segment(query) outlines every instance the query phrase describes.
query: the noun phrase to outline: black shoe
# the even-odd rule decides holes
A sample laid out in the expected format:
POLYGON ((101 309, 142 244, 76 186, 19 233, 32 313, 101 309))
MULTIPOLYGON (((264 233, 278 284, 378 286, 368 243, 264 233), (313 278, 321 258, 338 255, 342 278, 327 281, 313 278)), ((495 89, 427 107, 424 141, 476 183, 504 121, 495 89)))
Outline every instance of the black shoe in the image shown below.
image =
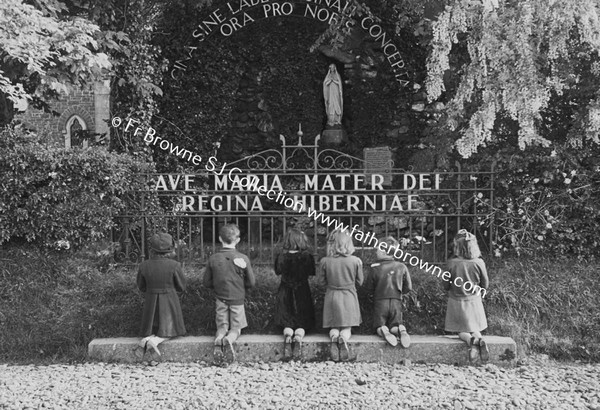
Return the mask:
POLYGON ((236 359, 236 355, 234 347, 230 340, 226 337, 223 340, 223 349, 225 358, 225 362, 228 364, 234 363, 236 359))
POLYGON ((330 357, 332 361, 336 362, 340 360, 340 357, 338 343, 333 341, 331 341, 330 346, 330 357))
POLYGON ((216 366, 222 366, 224 362, 225 358, 224 354, 223 353, 222 346, 218 345, 214 345, 213 354, 213 364, 216 366))
POLYGON ((479 349, 479 345, 475 343, 475 337, 471 337, 471 339, 469 345, 469 361, 472 365, 475 362, 480 355, 479 349))
POLYGON ((132 350, 135 357, 139 360, 143 359, 144 356, 146 352, 146 348, 145 343, 143 347, 137 344, 136 345, 132 350))
POLYGON ((161 356, 161 352, 159 351, 158 346, 154 341, 155 340, 151 339, 147 341, 146 346, 146 351, 149 351, 147 350, 151 349, 159 356, 161 356))
POLYGON ((283 358, 284 361, 288 361, 291 360, 292 356, 292 348, 291 337, 287 336, 289 337, 285 337, 284 343, 283 358))
POLYGON ((293 360, 301 360, 302 356, 302 343, 301 338, 295 337, 293 341, 293 360))
POLYGON ((339 353, 339 360, 342 361, 348 361, 349 357, 349 348, 347 342, 344 338, 340 336, 338 341, 339 353))
POLYGON ((400 332, 400 336, 399 338, 401 346, 405 349, 410 347, 411 342, 409 334, 405 331, 407 330, 403 330, 401 331, 400 332))
POLYGON ((486 342, 481 338, 479 343, 480 349, 480 357, 482 362, 487 362, 489 359, 489 350, 486 342))

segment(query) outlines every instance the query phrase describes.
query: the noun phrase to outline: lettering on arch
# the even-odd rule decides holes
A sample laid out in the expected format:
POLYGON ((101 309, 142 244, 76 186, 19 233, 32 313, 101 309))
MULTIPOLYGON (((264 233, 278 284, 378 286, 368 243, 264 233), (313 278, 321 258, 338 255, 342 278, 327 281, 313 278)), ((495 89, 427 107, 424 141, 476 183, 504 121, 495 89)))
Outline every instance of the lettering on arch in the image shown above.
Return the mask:
MULTIPOLYGON (((339 23, 350 29, 357 25, 368 33, 370 37, 379 43, 386 58, 394 74, 396 81, 404 88, 410 83, 405 67, 405 62, 398 48, 392 41, 392 37, 370 16, 366 16, 357 21, 348 18, 350 4, 349 0, 317 0, 295 1, 265 0, 231 0, 223 6, 215 9, 207 16, 201 19, 192 34, 193 38, 201 43, 212 35, 230 36, 241 29, 257 21, 271 18, 292 16, 308 18, 330 24, 339 23)), ((186 71, 187 67, 186 63, 193 58, 193 53, 199 46, 185 46, 187 57, 176 61, 171 72, 171 78, 176 79, 181 72, 186 71)))

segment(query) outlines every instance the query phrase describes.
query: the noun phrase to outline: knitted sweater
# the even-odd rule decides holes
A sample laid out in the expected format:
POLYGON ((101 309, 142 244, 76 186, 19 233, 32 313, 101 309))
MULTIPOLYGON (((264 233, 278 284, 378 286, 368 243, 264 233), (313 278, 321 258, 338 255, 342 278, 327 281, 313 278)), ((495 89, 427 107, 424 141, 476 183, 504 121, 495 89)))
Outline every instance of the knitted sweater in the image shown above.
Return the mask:
POLYGON ((375 263, 371 264, 371 271, 367 279, 365 286, 368 290, 374 292, 374 299, 401 299, 402 294, 409 292, 412 288, 412 284, 409 272, 407 268, 403 263, 392 260, 383 259, 385 260, 379 260, 375 263))
POLYGON ((209 288, 213 288, 218 299, 229 305, 243 305, 245 297, 245 290, 254 286, 256 279, 248 257, 232 248, 222 248, 221 250, 210 257, 207 263, 204 278, 204 285, 209 288))

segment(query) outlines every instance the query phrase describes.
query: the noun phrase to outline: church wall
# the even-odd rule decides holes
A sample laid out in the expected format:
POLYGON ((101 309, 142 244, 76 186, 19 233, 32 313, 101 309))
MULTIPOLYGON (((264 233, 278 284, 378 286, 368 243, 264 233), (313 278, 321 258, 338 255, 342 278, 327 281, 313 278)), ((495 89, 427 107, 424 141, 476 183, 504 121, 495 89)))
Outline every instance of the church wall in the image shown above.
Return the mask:
POLYGON ((15 116, 16 120, 24 124, 27 128, 47 136, 49 144, 57 146, 65 146, 65 139, 67 132, 66 125, 73 116, 77 116, 79 120, 84 122, 83 127, 93 133, 108 133, 108 124, 104 121, 110 119, 110 108, 109 99, 110 91, 107 80, 82 89, 71 89, 68 94, 53 102, 50 107, 53 113, 30 107, 15 116))

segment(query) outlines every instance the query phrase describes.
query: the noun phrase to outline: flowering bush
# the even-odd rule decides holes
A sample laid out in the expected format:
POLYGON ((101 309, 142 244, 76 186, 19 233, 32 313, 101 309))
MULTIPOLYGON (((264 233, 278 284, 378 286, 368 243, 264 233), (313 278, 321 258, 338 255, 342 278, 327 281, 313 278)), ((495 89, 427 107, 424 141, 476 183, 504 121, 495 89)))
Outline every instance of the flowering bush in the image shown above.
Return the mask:
POLYGON ((513 250, 519 253, 548 252, 560 255, 575 255, 579 257, 596 256, 600 255, 600 241, 597 236, 597 227, 600 222, 600 163, 594 149, 582 150, 566 147, 549 149, 537 149, 533 152, 514 152, 500 151, 494 156, 500 170, 496 177, 496 190, 492 216, 497 232, 494 254, 500 257, 505 251, 513 250))
POLYGON ((78 149, 67 149, 48 146, 41 138, 17 128, 0 131, 0 218, 0 244, 19 238, 60 250, 67 250, 88 241, 98 240, 107 236, 113 225, 113 215, 126 208, 125 193, 135 187, 138 182, 134 176, 136 172, 150 171, 147 164, 127 155, 112 153, 102 148, 78 149))

